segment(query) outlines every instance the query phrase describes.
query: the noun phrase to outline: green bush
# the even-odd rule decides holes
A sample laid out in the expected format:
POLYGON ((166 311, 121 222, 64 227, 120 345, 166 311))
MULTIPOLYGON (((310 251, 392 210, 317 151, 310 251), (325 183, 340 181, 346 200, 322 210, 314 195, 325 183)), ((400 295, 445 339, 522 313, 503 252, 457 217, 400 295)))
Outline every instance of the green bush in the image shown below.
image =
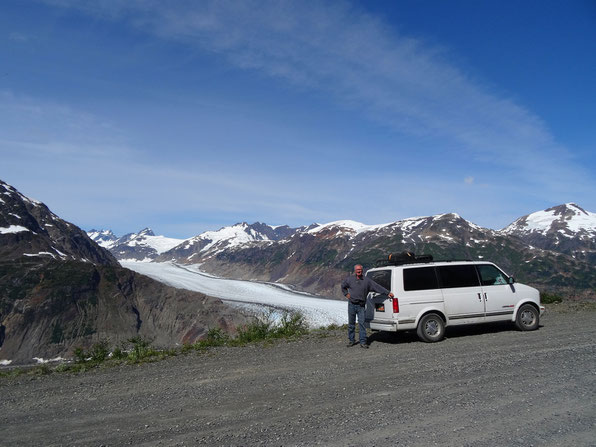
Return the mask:
POLYGON ((208 332, 205 339, 197 341, 195 344, 183 347, 183 353, 190 349, 203 350, 209 347, 213 347, 225 345, 230 341, 229 335, 220 328, 211 328, 208 332))
POLYGON ((76 347, 74 350, 73 354, 75 358, 75 362, 78 363, 85 363, 89 357, 87 352, 81 347, 76 347))
POLYGON ((271 320, 267 318, 263 320, 258 319, 249 324, 239 328, 236 336, 233 340, 234 344, 243 344, 265 340, 270 337, 271 331, 271 320))
POLYGON ((553 293, 546 293, 546 292, 540 294, 541 303, 544 304, 548 304, 559 303, 563 301, 563 297, 557 294, 553 293))
POLYGON ((51 373, 52 371, 50 367, 46 364, 42 364, 32 369, 32 374, 37 375, 46 375, 51 373))
POLYGON ((152 340, 139 336, 135 336, 127 341, 132 344, 132 348, 128 355, 128 360, 134 363, 137 363, 142 361, 147 360, 157 355, 158 351, 151 346, 152 340))
POLYGON ((274 322, 271 311, 261 319, 258 319, 251 323, 238 329, 237 336, 231 340, 232 345, 243 344, 260 341, 283 338, 289 338, 304 334, 308 331, 305 318, 301 313, 295 312, 291 313, 285 312, 281 317, 278 323, 274 322))
MULTIPOLYGON (((65 372, 80 373, 96 367, 102 364, 115 365, 123 363, 138 363, 155 361, 185 353, 192 349, 203 350, 209 347, 222 346, 240 346, 249 343, 284 338, 290 338, 307 333, 308 329, 304 316, 299 313, 291 313, 285 312, 276 322, 272 313, 268 313, 264 317, 238 329, 237 336, 232 338, 220 328, 210 328, 205 338, 192 345, 186 345, 182 347, 163 350, 157 350, 152 345, 153 340, 138 336, 129 339, 118 347, 113 348, 110 356, 110 344, 108 339, 102 339, 96 343, 88 350, 78 346, 74 351, 74 363, 62 363, 53 368, 44 364, 30 370, 26 374, 44 375, 53 372, 65 372)), ((0 371, 0 377, 14 377, 25 372, 22 370, 16 369, 8 372, 0 371)))
POLYGON ((288 337, 292 337, 306 333, 308 329, 304 316, 300 313, 284 313, 281 318, 279 326, 274 327, 274 337, 279 338, 288 337))
POLYGON ((116 360, 121 360, 126 358, 128 354, 120 347, 115 347, 112 352, 112 358, 116 360))
POLYGON ((225 344, 229 339, 229 335, 220 328, 210 328, 207 334, 206 341, 212 346, 219 346, 225 344))
POLYGON ((89 353, 90 358, 94 362, 101 362, 105 361, 108 357, 110 352, 109 345, 109 339, 102 339, 97 343, 93 345, 89 353))

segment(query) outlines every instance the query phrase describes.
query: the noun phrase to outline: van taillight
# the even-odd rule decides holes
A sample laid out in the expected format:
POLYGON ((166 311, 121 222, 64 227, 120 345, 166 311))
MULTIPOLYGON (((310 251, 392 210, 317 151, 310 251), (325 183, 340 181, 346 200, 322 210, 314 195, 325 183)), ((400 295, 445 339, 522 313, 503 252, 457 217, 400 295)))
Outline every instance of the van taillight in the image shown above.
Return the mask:
POLYGON ((399 298, 395 297, 392 299, 393 309, 393 313, 399 313, 399 306, 398 299, 399 298))

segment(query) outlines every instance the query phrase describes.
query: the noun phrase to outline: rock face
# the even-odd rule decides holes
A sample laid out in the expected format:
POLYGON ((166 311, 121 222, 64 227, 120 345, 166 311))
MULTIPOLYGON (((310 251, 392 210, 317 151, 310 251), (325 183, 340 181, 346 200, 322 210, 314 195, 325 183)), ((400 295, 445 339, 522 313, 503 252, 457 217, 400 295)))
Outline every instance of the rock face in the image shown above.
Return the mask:
POLYGON ((153 339, 155 344, 163 346, 194 342, 214 327, 230 330, 247 321, 246 316, 218 300, 199 293, 175 289, 121 267, 111 253, 95 244, 80 228, 57 217, 44 205, 26 197, 4 182, 0 182, 0 357, 17 363, 30 361, 34 357, 50 357, 69 354, 77 346, 87 346, 103 338, 109 338, 113 344, 137 335, 153 339))
POLYGON ((236 311, 219 301, 199 293, 172 288, 126 269, 112 265, 96 265, 71 261, 35 263, 17 261, 9 266, 3 265, 0 271, 0 286, 3 290, 0 305, 1 322, 0 329, 0 358, 20 362, 30 361, 34 357, 46 358, 61 355, 69 355, 76 346, 86 346, 106 337, 114 344, 137 335, 152 339, 157 346, 167 346, 193 342, 206 334, 210 328, 220 328, 229 331, 247 320, 236 311))

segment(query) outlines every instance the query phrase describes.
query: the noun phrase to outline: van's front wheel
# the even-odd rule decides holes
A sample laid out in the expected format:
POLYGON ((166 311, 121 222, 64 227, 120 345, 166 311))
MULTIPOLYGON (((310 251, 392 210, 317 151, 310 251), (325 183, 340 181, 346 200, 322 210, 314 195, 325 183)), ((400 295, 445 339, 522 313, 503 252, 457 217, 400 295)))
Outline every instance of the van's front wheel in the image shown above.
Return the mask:
POLYGON ((445 324, 442 318, 438 314, 430 313, 425 315, 420 319, 417 330, 417 334, 420 340, 428 343, 440 341, 443 338, 445 329, 445 324))
POLYGON ((516 319, 516 326, 519 330, 524 331, 536 330, 539 326, 539 312, 535 307, 530 304, 524 304, 519 308, 516 319))

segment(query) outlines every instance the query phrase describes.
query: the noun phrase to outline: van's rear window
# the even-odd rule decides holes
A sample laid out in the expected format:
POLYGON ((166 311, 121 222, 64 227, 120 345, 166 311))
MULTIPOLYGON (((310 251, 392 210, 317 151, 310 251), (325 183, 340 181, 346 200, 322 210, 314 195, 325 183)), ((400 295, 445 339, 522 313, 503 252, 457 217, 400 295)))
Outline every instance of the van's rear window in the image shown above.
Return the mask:
POLYGON ((406 268, 403 270, 404 286, 405 291, 425 290, 434 289, 438 289, 438 281, 436 276, 434 267, 422 267, 420 268, 406 268))
POLYGON ((441 282, 441 286, 444 288, 471 287, 480 285, 479 279, 474 265, 454 265, 452 266, 442 266, 438 267, 438 270, 441 282))
POLYGON ((386 289, 391 291, 391 270, 377 270, 379 271, 368 272, 367 275, 369 277, 374 281, 386 289))

